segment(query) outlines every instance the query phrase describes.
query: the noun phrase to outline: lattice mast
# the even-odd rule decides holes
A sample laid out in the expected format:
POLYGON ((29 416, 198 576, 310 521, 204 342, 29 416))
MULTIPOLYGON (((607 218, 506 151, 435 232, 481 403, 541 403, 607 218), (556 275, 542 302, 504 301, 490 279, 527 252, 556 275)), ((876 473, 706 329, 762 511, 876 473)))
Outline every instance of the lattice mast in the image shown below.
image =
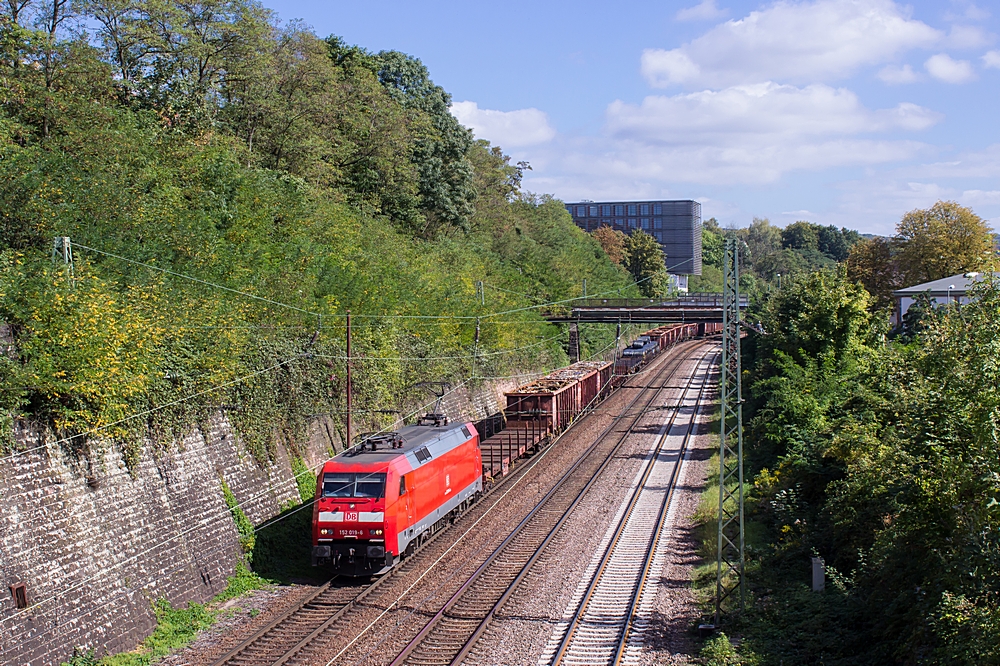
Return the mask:
POLYGON ((720 391, 721 397, 721 432, 719 458, 720 472, 719 482, 720 492, 718 523, 717 584, 715 611, 715 625, 719 626, 723 604, 731 595, 738 594, 740 610, 744 609, 746 592, 744 582, 745 549, 744 538, 744 501, 743 438, 740 339, 739 254, 740 240, 731 238, 725 241, 724 253, 723 318, 723 342, 720 391))

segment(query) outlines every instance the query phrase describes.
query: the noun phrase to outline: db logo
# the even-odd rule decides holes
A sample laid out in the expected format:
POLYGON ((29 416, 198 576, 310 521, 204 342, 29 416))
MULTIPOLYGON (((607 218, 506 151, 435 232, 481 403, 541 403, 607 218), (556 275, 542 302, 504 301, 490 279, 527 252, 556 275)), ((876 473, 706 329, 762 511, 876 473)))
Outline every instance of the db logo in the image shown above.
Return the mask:
POLYGON ((359 520, 359 516, 358 512, 346 512, 345 517, 345 521, 353 521, 355 522, 359 520))

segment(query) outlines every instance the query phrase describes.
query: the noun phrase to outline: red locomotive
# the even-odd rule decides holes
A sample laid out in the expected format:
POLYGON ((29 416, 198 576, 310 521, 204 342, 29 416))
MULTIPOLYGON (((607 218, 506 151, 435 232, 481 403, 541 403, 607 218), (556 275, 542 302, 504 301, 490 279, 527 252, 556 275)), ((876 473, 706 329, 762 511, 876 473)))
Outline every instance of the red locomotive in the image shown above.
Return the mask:
POLYGON ((404 427, 397 431, 364 438, 361 443, 327 461, 318 477, 312 527, 312 562, 314 566, 329 564, 339 575, 368 576, 394 565, 403 553, 409 554, 414 547, 474 501, 482 491, 482 467, 478 433, 472 423, 449 423, 442 415, 427 415, 415 425, 404 427))

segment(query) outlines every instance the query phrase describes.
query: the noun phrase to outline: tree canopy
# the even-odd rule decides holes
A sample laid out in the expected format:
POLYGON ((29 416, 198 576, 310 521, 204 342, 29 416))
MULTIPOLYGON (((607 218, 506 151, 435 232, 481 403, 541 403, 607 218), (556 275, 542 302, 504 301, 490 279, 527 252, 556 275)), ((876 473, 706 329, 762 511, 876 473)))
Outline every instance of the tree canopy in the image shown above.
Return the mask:
POLYGON ((970 209, 953 202, 939 201, 929 209, 909 211, 898 223, 894 237, 869 239, 853 247, 847 259, 848 275, 863 285, 875 297, 874 304, 879 307, 885 307, 891 303, 891 294, 893 290, 962 273, 989 269, 995 261, 994 241, 991 227, 970 209))
MULTIPOLYGON (((0 357, 0 426, 24 418, 68 437, 79 454, 110 440, 133 462, 147 437, 165 447, 221 404, 252 454, 266 461, 282 443, 293 447, 311 417, 343 412, 344 313, 355 313, 357 421, 375 428, 390 423, 389 411, 417 406, 423 397, 413 385, 428 378, 461 381, 528 367, 549 367, 566 362, 564 330, 545 321, 531 306, 580 296, 585 278, 591 291, 639 295, 629 274, 609 259, 598 242, 576 227, 560 202, 520 191, 525 164, 512 164, 501 148, 477 140, 448 113, 449 95, 433 82, 420 60, 394 51, 372 53, 334 37, 322 40, 300 24, 279 24, 270 12, 251 0, 216 0, 192 5, 166 0, 88 0, 73 4, 21 0, 4 6, 0 34, 0 319, 15 351, 0 357), (53 236, 69 236, 75 245, 74 274, 50 260, 53 236), (82 33, 84 26, 96 27, 95 42, 82 33)), ((599 353, 615 341, 614 329, 595 325, 580 335, 584 354, 599 353)))

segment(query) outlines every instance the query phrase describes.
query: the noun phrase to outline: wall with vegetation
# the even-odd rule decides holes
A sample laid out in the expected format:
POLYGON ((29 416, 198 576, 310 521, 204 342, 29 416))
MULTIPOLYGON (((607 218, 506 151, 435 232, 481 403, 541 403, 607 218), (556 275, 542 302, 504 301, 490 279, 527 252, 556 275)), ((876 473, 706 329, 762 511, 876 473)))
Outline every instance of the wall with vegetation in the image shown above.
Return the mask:
MULTIPOLYGON (((242 559, 268 574, 275 563, 255 561, 257 540, 272 538, 266 531, 259 537, 254 528, 281 514, 292 528, 281 533, 298 542, 308 542, 309 509, 294 511, 314 491, 314 467, 328 457, 330 449, 343 447, 329 418, 313 420, 307 440, 297 442, 295 459, 284 446, 278 448, 272 461, 262 467, 239 439, 223 414, 216 414, 165 451, 147 441, 128 462, 118 446, 95 447, 84 456, 76 456, 36 431, 23 427, 15 434, 20 453, 0 457, 0 579, 5 587, 22 582, 27 586, 30 608, 18 611, 9 595, 0 605, 0 663, 41 666, 67 660, 76 648, 95 649, 98 655, 133 649, 155 626, 155 603, 162 599, 177 608, 189 602, 204 603, 227 588, 227 579, 242 559)), ((504 392, 526 376, 457 389, 443 401, 443 411, 452 417, 475 420, 496 412, 504 392)), ((309 572, 306 551, 293 553, 280 568, 309 572)))

